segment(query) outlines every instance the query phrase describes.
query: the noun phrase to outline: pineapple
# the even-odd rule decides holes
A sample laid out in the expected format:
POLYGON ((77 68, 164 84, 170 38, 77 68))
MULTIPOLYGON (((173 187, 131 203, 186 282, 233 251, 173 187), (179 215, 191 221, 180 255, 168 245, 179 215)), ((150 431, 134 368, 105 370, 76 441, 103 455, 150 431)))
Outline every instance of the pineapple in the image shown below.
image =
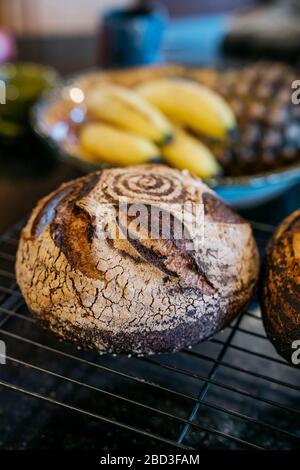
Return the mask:
POLYGON ((259 63, 240 68, 224 70, 204 69, 198 69, 186 71, 189 77, 212 88, 223 96, 231 106, 237 116, 238 130, 236 134, 228 137, 226 143, 209 143, 222 166, 225 174, 233 176, 247 174, 252 174, 276 168, 300 159, 300 105, 293 104, 291 100, 292 89, 291 84, 298 77, 295 69, 284 64, 274 63, 259 63))

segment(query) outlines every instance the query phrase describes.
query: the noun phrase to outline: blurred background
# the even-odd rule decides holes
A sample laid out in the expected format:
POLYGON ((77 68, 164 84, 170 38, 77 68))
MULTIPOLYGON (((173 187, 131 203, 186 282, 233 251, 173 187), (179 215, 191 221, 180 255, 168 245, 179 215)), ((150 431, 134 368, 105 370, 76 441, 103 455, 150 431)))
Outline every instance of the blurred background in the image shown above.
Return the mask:
MULTIPOLYGON (((300 0, 271 1, 267 0, 216 0, 212 2, 201 0, 160 0, 159 5, 165 20, 160 48, 165 60, 183 61, 197 64, 214 61, 225 54, 247 58, 270 57, 287 60, 298 60, 300 49, 300 30, 299 26, 300 0)), ((109 45, 103 36, 99 44, 99 32, 107 20, 107 12, 119 8, 125 9, 134 6, 147 8, 154 3, 149 1, 117 0, 64 0, 0 0, 0 18, 3 32, 11 33, 17 42, 19 56, 23 59, 39 61, 59 67, 60 71, 66 73, 74 71, 82 67, 101 63, 100 50, 106 49, 106 62, 113 62, 113 57, 107 58, 109 45), (65 54, 74 52, 77 44, 81 45, 81 54, 70 54, 67 61, 65 54)), ((138 24, 133 34, 141 38, 149 25, 149 21, 138 24)))
MULTIPOLYGON (((28 61, 51 67, 52 75, 50 70, 22 71, 23 75, 29 74, 30 78, 24 79, 30 82, 28 103, 32 104, 38 97, 43 89, 56 79, 94 67, 124 67, 143 64, 154 64, 166 62, 178 62, 190 65, 209 65, 247 63, 259 59, 277 59, 298 66, 300 55, 300 0, 271 1, 263 0, 216 0, 212 2, 203 0, 161 0, 157 2, 122 0, 11 0, 0 0, 0 60, 2 64, 1 78, 9 85, 9 81, 13 80, 13 85, 9 87, 10 97, 15 104, 22 98, 25 88, 23 79, 20 93, 5 63, 9 61, 23 62, 28 61)), ((32 135, 20 138, 22 123, 17 122, 20 114, 19 108, 7 117, 2 104, 0 124, 0 233, 6 229, 28 211, 39 197, 54 187, 61 181, 77 175, 77 171, 47 155, 47 148, 32 135)))

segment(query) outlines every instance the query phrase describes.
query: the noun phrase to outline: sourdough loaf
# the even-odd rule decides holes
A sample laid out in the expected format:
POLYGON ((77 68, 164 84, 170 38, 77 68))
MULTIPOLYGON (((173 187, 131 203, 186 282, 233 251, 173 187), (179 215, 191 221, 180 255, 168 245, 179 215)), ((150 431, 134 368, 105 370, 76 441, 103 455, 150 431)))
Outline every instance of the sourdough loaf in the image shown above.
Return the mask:
POLYGON ((264 325, 269 338, 274 345, 276 349, 288 362, 293 363, 292 358, 293 354, 300 345, 300 229, 300 210, 297 210, 286 218, 278 228, 269 243, 267 247, 260 292, 264 325))
POLYGON ((160 165, 146 165, 119 169, 108 169, 88 175, 65 184, 38 203, 21 235, 16 264, 17 280, 29 308, 45 327, 63 338, 84 347, 93 348, 103 352, 150 353, 178 350, 192 345, 213 335, 233 320, 250 298, 258 276, 258 254, 250 225, 222 202, 204 183, 188 174, 160 165), (154 231, 148 230, 154 214, 161 221, 162 214, 169 215, 171 230, 166 237, 160 222, 154 231), (141 205, 147 209, 148 219, 137 226, 128 210, 141 205), (190 219, 180 220, 180 208, 186 205, 190 214, 200 207, 200 218, 194 228, 190 219), (174 226, 184 227, 183 236, 176 236, 174 226))

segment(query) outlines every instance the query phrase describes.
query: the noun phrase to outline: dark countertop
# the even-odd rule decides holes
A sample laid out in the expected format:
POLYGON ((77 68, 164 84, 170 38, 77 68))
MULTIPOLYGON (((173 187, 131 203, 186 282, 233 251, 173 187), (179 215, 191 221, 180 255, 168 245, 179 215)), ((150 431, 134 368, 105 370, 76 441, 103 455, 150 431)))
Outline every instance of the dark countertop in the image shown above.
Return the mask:
POLYGON ((2 233, 15 223, 31 209, 39 198, 53 190, 61 182, 76 177, 79 173, 66 165, 56 160, 35 136, 31 136, 23 139, 17 144, 4 145, 3 142, 0 146, 0 233, 2 233))

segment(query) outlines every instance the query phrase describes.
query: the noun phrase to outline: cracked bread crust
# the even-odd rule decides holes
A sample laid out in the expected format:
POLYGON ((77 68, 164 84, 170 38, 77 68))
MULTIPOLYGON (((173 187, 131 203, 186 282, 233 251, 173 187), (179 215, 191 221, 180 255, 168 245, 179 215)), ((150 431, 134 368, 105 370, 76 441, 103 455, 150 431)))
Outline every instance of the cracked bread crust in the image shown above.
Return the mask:
POLYGON ((143 354, 178 350, 192 345, 211 336, 226 326, 250 299, 258 276, 258 254, 250 225, 219 200, 205 184, 188 174, 160 165, 146 165, 121 169, 109 169, 91 174, 65 184, 38 203, 21 235, 16 264, 17 280, 28 306, 44 327, 61 337, 78 345, 104 352, 117 353, 121 352, 143 354), (140 231, 132 229, 129 237, 101 237, 100 226, 108 233, 123 229, 124 216, 118 204, 125 201, 128 205, 143 204, 150 208, 164 204, 164 210, 170 209, 170 220, 176 220, 178 204, 190 203, 204 207, 203 223, 192 232, 189 226, 184 238, 178 240, 171 234, 167 240, 160 233, 152 238, 143 237, 144 228, 141 223, 140 231))
POLYGON ((300 341, 300 210, 297 210, 288 216, 281 224, 276 231, 269 243, 267 248, 260 290, 260 294, 264 325, 268 336, 279 354, 285 358, 289 363, 292 363, 292 354, 296 351, 293 347, 293 341, 300 341))

